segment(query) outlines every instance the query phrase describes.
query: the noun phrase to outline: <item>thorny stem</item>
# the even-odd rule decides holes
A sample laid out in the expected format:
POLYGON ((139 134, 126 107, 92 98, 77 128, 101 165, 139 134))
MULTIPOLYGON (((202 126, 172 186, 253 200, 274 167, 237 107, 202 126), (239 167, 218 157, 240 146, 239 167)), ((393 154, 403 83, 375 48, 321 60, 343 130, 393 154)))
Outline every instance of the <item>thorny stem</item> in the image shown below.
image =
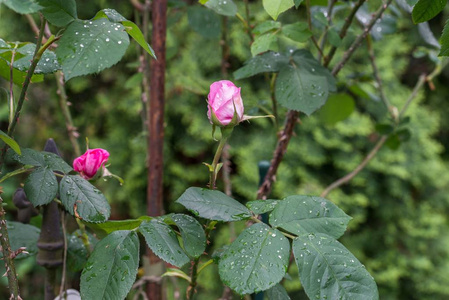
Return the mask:
MULTIPOLYGON (((324 32, 323 31, 323 36, 320 43, 320 48, 323 52, 324 54, 324 47, 326 43, 327 33, 330 25, 331 27, 332 23, 332 15, 333 9, 335 5, 337 0, 331 0, 328 5, 327 14, 328 26, 326 26, 324 32)), ((318 56, 318 59, 321 63, 322 56, 320 53, 318 56)))
POLYGON ((11 123, 13 119, 14 113, 14 92, 13 88, 14 84, 13 78, 14 72, 13 74, 14 69, 13 65, 15 57, 16 51, 18 44, 17 42, 14 49, 14 50, 12 53, 12 55, 10 63, 10 82, 9 105, 9 123, 11 123))
POLYGON ((357 175, 360 171, 364 169, 364 168, 378 152, 382 146, 383 146, 386 141, 388 137, 387 135, 383 135, 378 141, 374 147, 365 158, 353 171, 349 173, 345 176, 339 179, 327 187, 320 195, 320 197, 325 197, 334 189, 348 182, 357 175))
MULTIPOLYGON (((195 290, 197 283, 197 279, 199 272, 203 270, 203 269, 210 264, 204 263, 208 265, 203 265, 198 271, 198 266, 201 256, 197 257, 192 263, 192 268, 190 276, 191 280, 190 284, 187 290, 187 299, 192 300, 194 295, 196 291, 195 290)), ((206 223, 205 232, 206 239, 208 242, 210 235, 211 231, 215 228, 216 221, 209 221, 206 223)))
POLYGON ((42 38, 43 40, 44 29, 46 21, 42 17, 42 23, 39 34, 36 44, 36 48, 34 53, 32 62, 25 79, 17 105, 17 108, 13 119, 8 128, 8 136, 12 136, 18 121, 27 93, 28 88, 35 69, 42 55, 45 50, 54 40, 49 39, 45 45, 41 49, 42 38))
MULTIPOLYGON (((14 257, 13 257, 9 240, 6 223, 5 212, 1 204, 3 200, 0 198, 0 239, 2 247, 2 251, 5 262, 6 274, 8 278, 8 283, 11 293, 11 299, 17 300, 21 299, 19 295, 19 286, 16 274, 15 266, 13 261, 14 257)), ((18 102, 17 108, 14 117, 9 126, 7 134, 11 137, 14 132, 23 104, 25 100, 28 87, 37 64, 40 59, 42 54, 45 50, 52 42, 49 40, 45 45, 41 47, 44 31, 46 21, 41 15, 41 25, 32 62, 24 82, 18 102)), ((5 145, 2 150, 0 158, 0 169, 5 157, 6 151, 8 147, 5 145)))
POLYGON ((270 92, 272 104, 272 110, 274 118, 275 126, 277 131, 279 127, 278 117, 277 104, 277 102, 275 94, 275 84, 277 76, 277 73, 273 73, 270 82, 270 92))
MULTIPOLYGON (((345 20, 345 22, 339 34, 340 38, 343 39, 346 35, 347 31, 352 23, 353 20, 357 12, 366 0, 358 0, 358 1, 354 6, 349 15, 345 20)), ((325 57, 323 66, 327 67, 331 61, 337 49, 337 47, 333 46, 332 47, 329 52, 329 54, 325 57)))
POLYGON ((65 217, 65 212, 64 210, 60 210, 62 230, 63 233, 64 243, 63 262, 62 273, 59 296, 61 300, 62 298, 63 300, 63 293, 65 289, 66 274, 66 270, 67 250, 68 249, 67 240, 66 226, 65 217))
POLYGON ((250 22, 250 17, 249 4, 249 0, 244 0, 245 7, 246 21, 247 27, 247 31, 251 41, 252 42, 254 41, 254 37, 252 33, 252 28, 250 22))
MULTIPOLYGON (((343 177, 337 180, 331 184, 321 193, 320 197, 326 197, 333 189, 337 188, 353 179, 360 171, 362 171, 371 160, 378 152, 387 140, 389 136, 384 134, 378 141, 374 147, 357 167, 352 171, 343 177)), ((439 74, 442 70, 442 66, 446 65, 447 61, 445 61, 440 64, 442 65, 437 65, 434 71, 428 76, 424 74, 420 76, 412 92, 406 101, 398 116, 399 120, 403 116, 410 104, 416 97, 419 91, 424 85, 425 82, 430 80, 439 74)))
MULTIPOLYGON (((305 4, 306 4, 307 17, 307 21, 308 25, 310 31, 312 31, 311 13, 310 6, 311 8, 310 0, 306 0, 305 4)), ((319 53, 319 55, 324 56, 324 54, 321 49, 315 37, 312 34, 311 39, 314 45, 317 49, 319 53)))
POLYGON ((11 299, 17 300, 21 299, 20 296, 19 285, 16 273, 15 265, 13 260, 14 258, 14 253, 12 250, 10 245, 8 233, 5 216, 5 212, 3 206, 3 200, 0 196, 0 239, 3 256, 6 272, 3 276, 7 276, 8 280, 8 284, 10 291, 11 295, 11 299))
POLYGON ((384 103, 387 109, 394 119, 396 119, 395 114, 394 116, 393 108, 390 102, 386 96, 383 87, 382 81, 380 77, 379 71, 377 66, 376 61, 375 55, 372 43, 372 39, 370 35, 369 34, 366 38, 367 46, 371 63, 373 71, 374 78, 375 78, 382 102, 384 103))
POLYGON ((270 163, 270 166, 265 177, 263 182, 258 191, 256 199, 266 199, 269 194, 271 193, 272 185, 275 180, 275 176, 278 168, 286 152, 289 141, 293 134, 294 127, 297 122, 299 118, 299 113, 291 110, 287 115, 284 128, 280 133, 276 148, 273 154, 273 157, 270 163))
POLYGON ((363 33, 359 35, 351 45, 349 49, 344 53, 342 58, 340 62, 336 65, 332 71, 332 75, 336 76, 340 71, 355 51, 358 48, 369 33, 375 24, 381 17, 383 13, 388 7, 392 2, 394 0, 388 0, 388 2, 381 5, 381 6, 377 11, 370 21, 368 25, 364 28, 363 33))
POLYGON ((55 73, 55 77, 57 85, 57 93, 59 96, 59 103, 64 117, 69 139, 72 145, 74 152, 75 156, 77 157, 81 155, 80 147, 78 139, 78 135, 77 128, 74 126, 68 103, 67 98, 63 76, 63 74, 59 71, 55 73))

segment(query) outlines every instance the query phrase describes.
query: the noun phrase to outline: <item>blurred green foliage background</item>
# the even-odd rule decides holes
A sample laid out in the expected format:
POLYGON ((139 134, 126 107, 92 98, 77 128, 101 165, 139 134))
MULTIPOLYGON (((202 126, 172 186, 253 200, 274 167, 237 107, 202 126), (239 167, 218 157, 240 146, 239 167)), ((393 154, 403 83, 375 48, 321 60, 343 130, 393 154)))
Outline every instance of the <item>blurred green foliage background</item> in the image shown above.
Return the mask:
MULTIPOLYGON (((353 218, 348 231, 341 240, 369 270, 378 284, 381 299, 449 299, 449 155, 449 108, 447 104, 449 72, 445 71, 434 81, 435 89, 423 88, 407 112, 411 138, 397 149, 382 148, 370 164, 350 183, 332 192, 328 197, 353 218)), ((205 186, 208 180, 207 168, 201 162, 211 162, 216 145, 211 135, 211 127, 206 116, 206 100, 209 84, 222 78, 220 37, 223 18, 193 1, 169 1, 167 44, 166 105, 164 161, 164 197, 166 213, 182 211, 174 202, 188 186, 205 186), (194 23, 199 14, 209 14, 211 25, 198 28, 194 23)), ((125 179, 123 187, 113 180, 99 184, 112 206, 112 219, 122 219, 140 216, 145 211, 146 195, 146 137, 141 96, 141 74, 138 70, 140 50, 134 42, 119 64, 96 75, 74 78, 66 84, 71 110, 82 141, 88 136, 90 146, 105 148, 110 152, 110 170, 125 179)), ((355 110, 344 120, 330 126, 320 111, 309 117, 303 115, 280 168, 271 198, 281 198, 294 194, 319 195, 326 186, 355 168, 373 146, 378 136, 374 126, 387 120, 388 114, 379 97, 364 44, 338 77, 339 92, 355 99, 355 110)), ((385 92, 394 106, 402 107, 421 73, 430 72, 433 68, 432 53, 408 15, 396 5, 388 12, 389 23, 384 25, 388 34, 379 35, 373 44, 385 92)), ((269 118, 243 123, 235 129, 230 144, 232 190, 235 198, 242 202, 255 199, 258 183, 258 161, 270 159, 276 143, 278 127, 269 118)), ((58 103, 54 76, 46 76, 44 83, 34 84, 30 90, 15 138, 22 147, 41 149, 49 136, 55 139, 65 159, 70 162, 74 157, 58 103)), ((264 114, 271 111, 270 90, 264 75, 234 82, 241 87, 247 114, 264 114)), ((226 22, 230 52, 229 78, 250 56, 250 39, 238 18, 228 18, 226 22)), ((34 36, 25 17, 17 14, 0 5, 0 37, 9 41, 34 41, 34 36)), ((33 258, 19 263, 19 276, 24 299, 42 299, 42 269, 34 265, 33 258)), ((97 0, 77 2, 79 18, 91 18, 101 8, 114 8, 127 18, 136 22, 136 13, 128 1, 97 0)), ((201 274, 198 299, 218 299, 224 289, 213 266, 201 274)), ((234 234, 245 227, 242 222, 234 226, 220 225, 214 236, 214 249, 228 243, 234 234)), ((307 299, 301 289, 294 265, 289 271, 290 277, 284 283, 292 299, 307 299)), ((14 219, 14 209, 10 199, 21 178, 6 181, 3 187, 9 218, 14 219)), ((251 22, 255 24, 269 19, 260 1, 250 1, 251 22)), ((279 17, 281 22, 292 23, 305 18, 301 9, 288 11, 279 17)), ((7 126, 8 114, 6 94, 1 90, 0 123, 3 129, 7 126)), ((306 46, 280 38, 278 46, 280 51, 306 46)), ((429 23, 436 36, 440 34, 445 19, 443 15, 429 23)), ((361 29, 359 25, 354 27, 342 44, 347 46, 361 29)), ((168 281, 169 300, 177 286, 168 281)), ((369 1, 368 11, 374 10, 380 1, 369 1)), ((282 124, 285 111, 280 107, 278 123, 282 124)), ((240 13, 244 14, 244 4, 236 0, 240 13)), ((0 86, 7 89, 8 83, 0 78, 0 86)), ((185 295, 182 283, 178 283, 181 296, 185 295)), ((5 296, 6 277, 2 281, 5 296)))

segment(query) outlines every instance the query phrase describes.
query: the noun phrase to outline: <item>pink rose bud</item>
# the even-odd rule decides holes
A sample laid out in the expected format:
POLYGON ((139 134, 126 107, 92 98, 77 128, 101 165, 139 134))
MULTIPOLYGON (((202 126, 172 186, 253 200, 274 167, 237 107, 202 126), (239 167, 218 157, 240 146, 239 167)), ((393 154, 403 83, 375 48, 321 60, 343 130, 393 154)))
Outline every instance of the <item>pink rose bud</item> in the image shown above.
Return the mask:
POLYGON ((229 125, 234 126, 241 122, 243 119, 244 108, 242 99, 240 93, 240 88, 236 87, 231 81, 225 80, 221 80, 211 84, 210 88, 210 92, 208 95, 208 112, 207 114, 211 124, 222 127, 229 125))
POLYGON ((102 173, 104 169, 104 167, 109 157, 109 152, 103 149, 88 149, 83 155, 75 159, 73 163, 73 167, 75 171, 79 172, 82 177, 88 180, 93 178, 101 168, 102 173))

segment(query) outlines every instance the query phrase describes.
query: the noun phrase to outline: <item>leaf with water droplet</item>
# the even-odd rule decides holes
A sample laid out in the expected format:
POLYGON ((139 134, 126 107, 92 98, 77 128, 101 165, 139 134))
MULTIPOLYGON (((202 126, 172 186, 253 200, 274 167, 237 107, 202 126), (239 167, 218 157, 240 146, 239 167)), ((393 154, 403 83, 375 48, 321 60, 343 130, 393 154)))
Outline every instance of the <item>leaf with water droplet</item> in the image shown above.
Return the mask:
POLYGON ((196 258, 203 254, 205 250, 206 244, 206 238, 205 233, 202 226, 197 220, 190 216, 182 214, 172 214, 167 216, 178 228, 181 234, 181 237, 183 242, 183 246, 187 254, 191 256, 196 258))
POLYGON ((60 195, 61 201, 65 208, 70 214, 78 217, 87 222, 97 223, 106 221, 110 215, 110 206, 103 194, 96 188, 86 180, 77 175, 66 175, 60 182, 60 195))
POLYGON ((148 246, 155 254, 165 261, 178 267, 181 267, 191 260, 189 258, 179 244, 176 234, 170 226, 158 219, 153 219, 149 221, 142 222, 139 228, 139 232, 143 235, 148 246))
POLYGON ((58 190, 58 186, 56 177, 52 170, 47 167, 39 167, 30 174, 25 183, 24 190, 26 194, 28 199, 35 207, 37 206, 44 205, 49 203, 56 197, 58 190))
POLYGON ((43 8, 42 13, 49 22, 54 25, 59 27, 63 27, 76 19, 77 19, 77 13, 76 4, 75 0, 63 0, 65 1, 57 0, 36 0, 43 8))
POLYGON ((341 244, 331 236, 322 233, 318 233, 313 235, 301 235, 293 241, 293 251, 296 263, 299 269, 301 282, 309 298, 313 298, 316 294, 321 299, 336 299, 359 300, 378 300, 379 298, 377 287, 373 278, 356 258, 341 244))
POLYGON ((274 200, 268 199, 266 200, 256 200, 247 202, 246 205, 253 213, 257 215, 269 212, 273 210, 279 202, 281 200, 274 200))
POLYGON ((298 235, 310 233, 325 233, 337 238, 343 235, 348 223, 352 218, 346 214, 332 202, 320 197, 299 195, 290 196, 281 201, 270 215, 269 223, 274 227, 279 227, 287 231, 298 235))
POLYGON ((182 205, 192 211, 198 213, 199 216, 210 220, 221 221, 234 221, 249 219, 252 213, 242 204, 221 192, 216 190, 205 189, 194 187, 190 187, 184 192, 176 202, 182 205))
MULTIPOLYGON (((90 233, 91 232, 86 231, 85 233, 87 236, 89 244, 91 249, 87 249, 83 241, 84 237, 84 233, 78 229, 68 236, 67 241, 67 265, 70 270, 74 272, 78 272, 82 270, 86 266, 87 260, 90 254, 91 250, 94 248, 98 241, 99 240, 90 233)), ((92 269, 92 265, 89 265, 89 268, 92 269)))
POLYGON ((205 3, 205 6, 213 10, 218 14, 231 17, 236 15, 237 11, 237 7, 233 0, 210 0, 205 3))
POLYGON ((287 292, 284 287, 280 284, 276 284, 276 285, 269 289, 265 292, 266 296, 266 299, 275 300, 288 300, 292 299, 288 296, 287 292))
POLYGON ((274 229, 263 223, 257 223, 244 230, 219 259, 219 272, 221 281, 240 294, 248 294, 265 290, 273 286, 281 280, 285 275, 289 259, 290 245, 287 239, 278 230, 274 229), (254 235, 253 231, 259 233, 254 235), (256 243, 252 243, 255 239, 256 243))
POLYGON ((74 77, 95 73, 112 66, 120 60, 124 54, 129 44, 129 38, 123 25, 119 23, 113 23, 106 19, 97 19, 99 20, 87 21, 77 20, 73 22, 68 26, 59 42, 56 51, 57 56, 64 72, 65 79, 68 80, 74 77), (82 43, 83 47, 79 46, 74 42, 82 43), (79 38, 80 34, 85 34, 84 38, 79 38), (115 51, 110 51, 112 46, 115 51))
POLYGON ((124 299, 130 290, 135 280, 139 264, 139 241, 137 233, 134 231, 122 230, 113 232, 96 244, 95 248, 88 260, 86 266, 81 275, 81 293, 82 299, 124 299), (123 257, 128 257, 128 259, 123 259, 123 257))

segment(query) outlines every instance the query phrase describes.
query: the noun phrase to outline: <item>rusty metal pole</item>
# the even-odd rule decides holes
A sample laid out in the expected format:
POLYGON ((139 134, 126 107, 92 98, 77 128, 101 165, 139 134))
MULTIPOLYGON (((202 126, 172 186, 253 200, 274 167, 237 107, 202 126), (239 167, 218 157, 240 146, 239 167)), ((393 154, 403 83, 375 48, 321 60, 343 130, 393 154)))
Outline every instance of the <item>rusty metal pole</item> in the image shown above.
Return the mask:
MULTIPOLYGON (((58 204, 54 201, 43 207, 43 213, 41 233, 37 243, 37 246, 39 250, 37 256, 37 263, 46 269, 45 288, 45 300, 52 300, 55 298, 56 276, 57 268, 63 264, 63 254, 64 240, 60 228, 60 213, 58 208, 58 204)), ((44 149, 44 151, 51 152, 60 155, 56 145, 53 139, 48 139, 44 149)))
MULTIPOLYGON (((166 24, 167 0, 153 0, 151 9, 153 30, 152 31, 152 46, 158 59, 151 62, 150 75, 150 92, 148 120, 148 176, 147 199, 147 213, 151 216, 157 216, 163 214, 163 156, 164 134, 164 109, 165 75, 165 58, 166 24)), ((162 287, 159 282, 149 282, 147 293, 149 300, 159 300, 163 299, 162 287)), ((151 265, 157 264, 161 260, 149 250, 149 257, 151 265)))

